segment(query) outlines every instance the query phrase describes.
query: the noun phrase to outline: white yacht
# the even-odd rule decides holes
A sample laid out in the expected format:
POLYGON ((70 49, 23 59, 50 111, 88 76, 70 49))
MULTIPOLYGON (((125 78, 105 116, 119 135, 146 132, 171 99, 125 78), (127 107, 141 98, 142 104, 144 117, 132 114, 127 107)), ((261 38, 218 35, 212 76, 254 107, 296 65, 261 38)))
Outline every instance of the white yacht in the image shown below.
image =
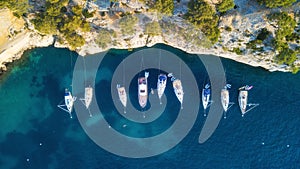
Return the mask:
POLYGON ((147 80, 149 73, 147 72, 145 72, 145 77, 142 77, 138 78, 138 98, 140 106, 143 108, 147 105, 148 95, 148 91, 147 80))
POLYGON ((160 102, 160 104, 162 104, 161 99, 161 98, 164 93, 166 86, 167 80, 167 76, 164 74, 160 74, 158 77, 157 87, 157 91, 160 102))

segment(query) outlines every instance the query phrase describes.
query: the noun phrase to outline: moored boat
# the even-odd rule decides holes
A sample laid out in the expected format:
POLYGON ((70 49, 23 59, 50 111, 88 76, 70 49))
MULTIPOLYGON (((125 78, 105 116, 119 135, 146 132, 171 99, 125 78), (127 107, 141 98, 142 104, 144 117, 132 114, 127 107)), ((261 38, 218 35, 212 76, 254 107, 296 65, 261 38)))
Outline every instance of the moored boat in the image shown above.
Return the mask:
POLYGON ((242 89, 239 91, 239 95, 238 99, 240 108, 242 115, 243 117, 246 112, 248 97, 248 91, 244 89, 242 89))
POLYGON ((206 84, 202 91, 202 102, 204 110, 207 109, 208 105, 210 101, 210 96, 211 92, 210 85, 208 84, 206 84))
POLYGON ((121 87, 118 83, 117 87, 118 95, 121 102, 124 107, 128 106, 127 105, 127 96, 126 92, 125 87, 121 87))
POLYGON ((229 104, 229 92, 227 88, 225 88, 221 90, 221 103, 224 111, 227 112, 229 104))
POLYGON ((230 84, 226 84, 222 90, 221 91, 221 102, 224 112, 225 110, 225 114, 224 118, 226 118, 226 114, 227 110, 235 103, 229 102, 229 90, 227 89, 231 88, 231 85, 230 84))
POLYGON ((160 102, 160 104, 162 104, 161 102, 161 98, 164 93, 166 86, 167 80, 167 76, 164 74, 160 74, 158 77, 157 87, 157 91, 160 102))
POLYGON ((64 102, 66 103, 63 105, 58 105, 59 108, 69 113, 70 117, 71 119, 72 117, 72 113, 71 115, 72 111, 74 102, 76 99, 76 97, 73 97, 70 91, 66 88, 65 91, 64 102), (64 108, 65 107, 67 108, 64 108))
POLYGON ((149 73, 147 72, 145 72, 145 77, 142 77, 138 78, 138 95, 139 105, 143 108, 147 105, 148 95, 148 91, 147 80, 149 73))
POLYGON ((173 79, 173 86, 175 94, 181 104, 181 108, 183 108, 182 106, 184 93, 183 90, 181 81, 179 79, 175 79, 174 81, 173 79))
POLYGON ((238 89, 241 91, 239 91, 239 95, 238 99, 240 108, 241 110, 242 116, 251 110, 260 105, 257 103, 253 103, 249 104, 247 103, 248 101, 248 91, 253 88, 253 86, 249 86, 248 85, 244 86, 238 89), (250 107, 247 111, 247 106, 251 106, 250 107))
POLYGON ((93 95, 93 88, 90 86, 86 87, 85 86, 85 91, 84 98, 80 98, 81 102, 85 105, 86 109, 88 109, 90 116, 91 118, 92 116, 92 115, 89 109, 89 107, 92 101, 93 95))
POLYGON ((93 89, 90 85, 89 87, 86 87, 85 90, 85 95, 84 100, 86 108, 88 109, 92 101, 93 95, 93 89))

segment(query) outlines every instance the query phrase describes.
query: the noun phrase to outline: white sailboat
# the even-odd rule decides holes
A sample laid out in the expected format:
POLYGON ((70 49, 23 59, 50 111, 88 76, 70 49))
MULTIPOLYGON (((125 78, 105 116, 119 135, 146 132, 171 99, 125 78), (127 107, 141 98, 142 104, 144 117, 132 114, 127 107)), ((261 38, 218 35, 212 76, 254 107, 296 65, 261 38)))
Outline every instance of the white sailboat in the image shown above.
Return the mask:
POLYGON ((174 79, 173 82, 173 86, 175 94, 181 104, 181 109, 183 109, 182 105, 183 101, 184 92, 183 91, 181 80, 177 79, 174 79))
POLYGON ((138 78, 138 98, 140 106, 143 108, 147 105, 148 96, 148 92, 147 79, 149 75, 149 72, 145 72, 145 77, 142 77, 138 78))
POLYGON ((221 102, 224 112, 224 118, 226 118, 226 112, 231 108, 234 103, 229 101, 229 90, 227 89, 231 88, 231 85, 230 84, 226 84, 222 90, 221 91, 221 102))
POLYGON ((239 93, 239 97, 238 97, 240 109, 242 114, 243 117, 246 112, 248 97, 248 91, 246 90, 240 90, 239 93))
POLYGON ((204 110, 208 109, 206 108, 209 107, 210 99, 211 92, 210 85, 208 84, 206 84, 202 91, 202 102, 204 110))
POLYGON ((65 89, 65 93, 64 100, 65 104, 61 105, 58 105, 59 108, 69 113, 70 117, 71 118, 72 118, 72 114, 71 114, 74 102, 76 99, 77 98, 72 96, 70 91, 67 89, 65 89))
POLYGON ((161 98, 164 93, 166 86, 167 80, 167 76, 164 74, 160 74, 158 77, 157 87, 157 91, 160 102, 160 104, 162 104, 161 99, 161 98))
POLYGON ((259 105, 260 104, 252 104, 254 103, 248 104, 248 91, 254 86, 250 86, 246 85, 247 86, 244 86, 238 89, 240 90, 239 93, 238 102, 239 100, 239 106, 243 117, 247 112, 248 112, 259 105), (247 106, 252 106, 251 108, 247 110, 247 106))
MULTIPOLYGON (((125 109, 126 108, 127 104, 127 96, 126 92, 125 87, 121 87, 118 83, 117 87, 118 95, 121 102, 124 108, 125 109)), ((126 113, 126 112, 124 109, 124 113, 126 113)))
POLYGON ((86 107, 87 110, 88 108, 90 116, 91 118, 92 114, 90 112, 89 107, 92 101, 93 97, 93 88, 90 86, 86 87, 85 88, 85 93, 84 98, 80 98, 80 99, 82 102, 86 107))
POLYGON ((221 103, 224 111, 227 112, 229 104, 229 90, 228 92, 227 88, 225 88, 221 90, 221 103))
POLYGON ((231 108, 234 103, 233 102, 229 102, 229 90, 227 89, 231 88, 231 85, 230 84, 226 84, 226 86, 224 86, 224 87, 221 91, 221 102, 224 112, 224 118, 226 118, 226 112, 231 108))
POLYGON ((173 85, 174 92, 177 98, 181 104, 181 109, 183 109, 182 102, 183 104, 183 98, 184 94, 182 85, 181 80, 177 79, 173 76, 173 73, 168 73, 168 75, 166 76, 170 77, 173 85))

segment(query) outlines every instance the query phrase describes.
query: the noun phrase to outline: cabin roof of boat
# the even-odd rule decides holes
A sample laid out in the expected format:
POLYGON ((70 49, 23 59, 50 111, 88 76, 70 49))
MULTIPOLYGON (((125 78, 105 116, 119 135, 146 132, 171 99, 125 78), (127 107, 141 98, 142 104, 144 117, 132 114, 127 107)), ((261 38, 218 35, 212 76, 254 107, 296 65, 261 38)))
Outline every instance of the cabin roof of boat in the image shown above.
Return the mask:
POLYGON ((138 79, 139 84, 146 84, 146 79, 143 77, 142 77, 138 79))
POLYGON ((204 95, 210 94, 210 89, 204 89, 204 95))
POLYGON ((160 75, 159 78, 159 80, 166 80, 167 79, 166 75, 160 75))

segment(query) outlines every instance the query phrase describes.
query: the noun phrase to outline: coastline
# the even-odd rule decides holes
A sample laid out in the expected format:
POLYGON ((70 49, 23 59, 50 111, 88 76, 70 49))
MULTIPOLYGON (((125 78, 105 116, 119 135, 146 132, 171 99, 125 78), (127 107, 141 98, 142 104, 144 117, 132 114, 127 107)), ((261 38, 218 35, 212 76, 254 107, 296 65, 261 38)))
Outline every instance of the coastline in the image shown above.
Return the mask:
MULTIPOLYGON (((261 67, 269 71, 274 71, 291 72, 291 68, 286 65, 280 65, 276 63, 274 58, 276 54, 270 45, 263 47, 263 51, 252 51, 247 48, 247 43, 256 38, 259 30, 266 27, 275 36, 273 25, 265 19, 270 11, 263 8, 256 3, 252 3, 242 0, 235 3, 240 7, 249 6, 252 8, 240 8, 232 10, 220 18, 220 22, 218 27, 221 31, 219 40, 215 45, 210 44, 211 48, 205 48, 202 44, 207 44, 207 38, 200 33, 194 33, 199 30, 193 28, 190 24, 185 22, 181 17, 173 16, 158 16, 155 14, 146 12, 135 15, 140 19, 138 23, 135 27, 135 35, 123 35, 118 24, 118 20, 107 19, 102 22, 103 17, 98 15, 88 20, 96 27, 89 32, 81 33, 85 40, 85 44, 81 47, 75 50, 79 55, 84 56, 101 52, 111 49, 128 49, 144 47, 150 47, 156 44, 164 44, 181 50, 191 54, 200 54, 213 55, 229 59, 255 67, 261 67), (117 37, 111 37, 111 42, 104 48, 99 47, 96 41, 100 30, 113 30, 117 37), (170 27, 163 28, 160 35, 151 35, 145 33, 145 29, 146 25, 154 21, 160 22, 160 24, 165 24, 170 27), (233 49, 244 50, 241 55, 236 54, 233 49), (233 29, 229 31, 225 29, 229 27, 233 29), (251 36, 244 35, 247 31, 251 36)), ((26 50, 38 47, 46 47, 54 44, 54 47, 61 48, 68 48, 70 51, 70 45, 57 42, 52 35, 42 35, 38 33, 30 22, 26 20, 29 29, 25 29, 11 39, 7 41, 5 45, 0 46, 0 73, 7 70, 5 64, 12 62, 20 58, 26 50)), ((300 11, 299 2, 290 8, 300 11)), ((180 3, 176 9, 180 10, 184 6, 180 3)), ((300 66, 300 57, 295 63, 300 66)))
MULTIPOLYGON (((273 64, 269 62, 261 61, 259 59, 255 60, 247 55, 238 55, 234 53, 225 51, 221 49, 209 48, 208 49, 204 48, 197 48, 199 49, 191 48, 186 48, 182 45, 173 43, 174 44, 167 43, 163 41, 161 37, 154 37, 154 42, 146 45, 138 45, 132 46, 128 48, 128 46, 111 46, 105 49, 100 48, 95 45, 86 45, 76 52, 84 57, 89 54, 93 54, 101 52, 108 50, 112 48, 117 49, 122 49, 139 48, 144 46, 151 47, 157 44, 165 44, 191 54, 197 54, 214 55, 220 57, 229 59, 255 67, 261 67, 269 71, 276 71, 289 72, 290 70, 283 66, 273 64)), ((6 67, 5 64, 10 63, 21 58, 24 52, 27 50, 38 47, 45 47, 55 44, 54 46, 58 48, 66 48, 68 47, 54 43, 54 38, 51 36, 42 36, 36 33, 32 32, 27 32, 22 35, 11 45, 7 45, 7 48, 3 50, 0 54, 0 68, 2 71, 6 71, 6 67)))
POLYGON ((10 63, 21 58, 24 52, 27 50, 38 47, 45 47, 49 46, 53 44, 54 40, 53 36, 47 35, 49 36, 42 36, 35 32, 26 31, 21 33, 21 34, 5 44, 6 48, 3 48, 0 54, 0 70, 2 71, 6 71, 7 69, 5 64, 10 63))

